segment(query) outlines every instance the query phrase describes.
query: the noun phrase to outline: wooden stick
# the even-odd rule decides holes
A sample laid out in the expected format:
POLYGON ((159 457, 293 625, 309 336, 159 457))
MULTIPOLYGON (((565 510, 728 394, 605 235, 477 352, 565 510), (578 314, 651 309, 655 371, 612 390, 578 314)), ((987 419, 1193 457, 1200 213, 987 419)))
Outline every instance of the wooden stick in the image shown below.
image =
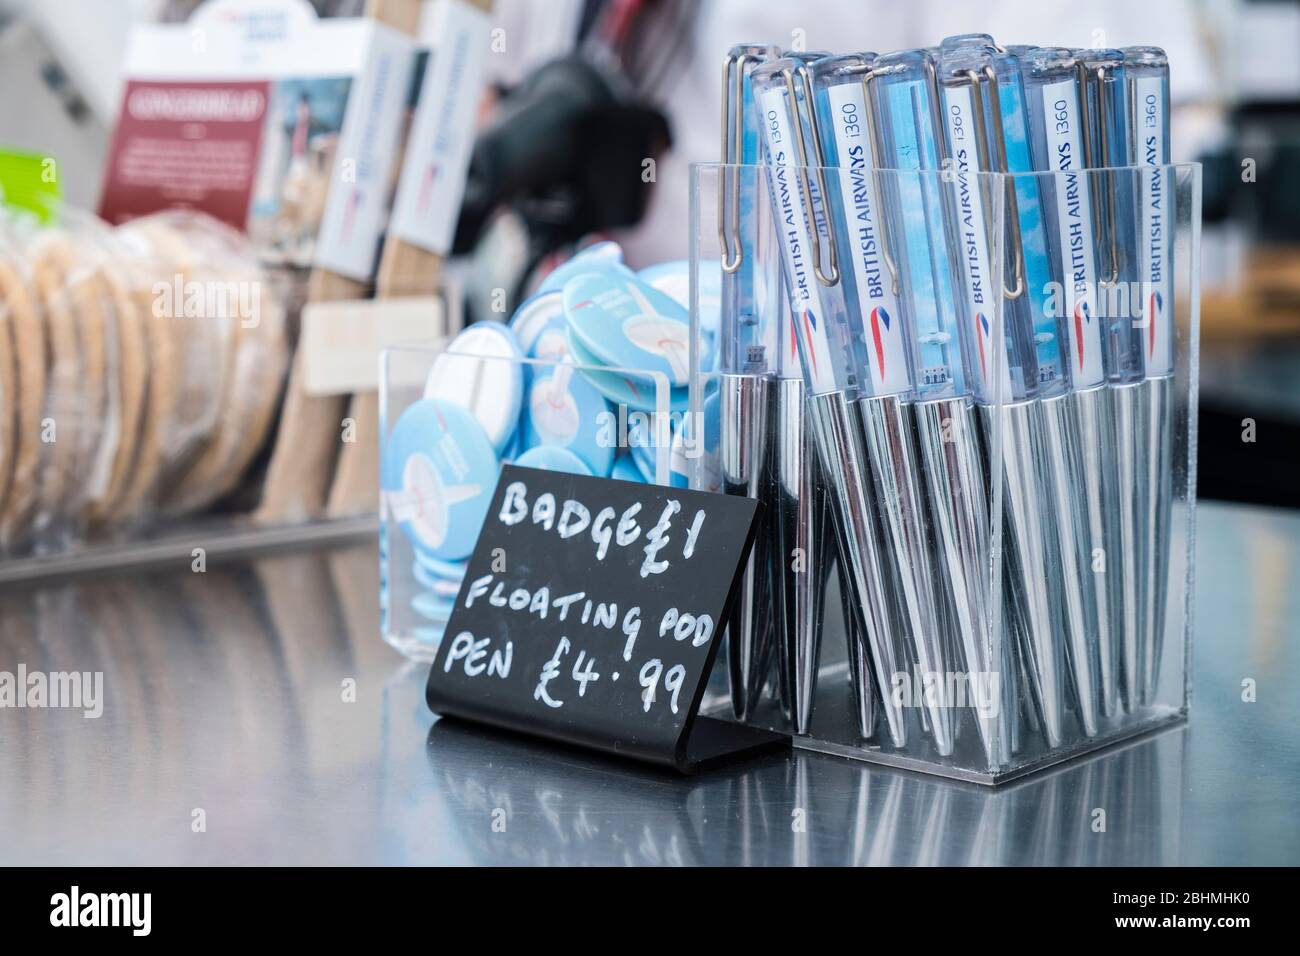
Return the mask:
MULTIPOLYGON (((264 485, 261 503, 255 515, 257 521, 266 523, 302 521, 319 516, 323 508, 341 442, 346 396, 311 396, 304 391, 304 354, 300 348, 295 356, 282 408, 280 425, 264 485)), ((365 288, 362 283, 322 269, 313 269, 309 281, 308 302, 364 298, 365 288)))
MULTIPOLYGON (((279 432, 269 466, 256 519, 266 523, 302 521, 318 516, 324 508, 344 436, 344 412, 347 407, 347 396, 308 396, 304 390, 303 354, 300 349, 295 358, 285 396, 279 432)), ((365 298, 366 285, 355 280, 317 267, 310 275, 307 302, 316 302, 365 298)), ((409 33, 413 33, 419 20, 419 0, 368 0, 367 16, 409 33)), ((362 423, 358 422, 350 431, 363 442, 362 423)), ((377 433, 377 408, 374 424, 364 424, 371 434, 377 433)))
MULTIPOLYGON (((367 392, 353 395, 348 415, 353 425, 355 441, 344 446, 341 452, 326 512, 332 517, 346 517, 371 513, 377 510, 379 502, 379 460, 381 443, 378 392, 367 392)), ((376 299, 434 295, 439 287, 443 260, 442 256, 396 238, 390 233, 385 241, 377 278, 376 299)), ((371 0, 372 7, 398 7, 403 5, 403 0, 371 0)), ((460 0, 489 12, 492 0, 460 0)), ((413 3, 416 15, 418 21, 418 3, 413 3)))

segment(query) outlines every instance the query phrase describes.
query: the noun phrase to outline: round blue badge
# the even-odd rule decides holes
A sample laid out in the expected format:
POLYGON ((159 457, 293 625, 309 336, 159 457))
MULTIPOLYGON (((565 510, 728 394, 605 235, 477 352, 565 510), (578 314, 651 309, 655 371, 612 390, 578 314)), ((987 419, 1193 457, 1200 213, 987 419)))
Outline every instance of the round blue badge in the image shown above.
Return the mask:
POLYGON ((459 581, 467 571, 468 565, 468 560, 446 560, 435 558, 423 551, 417 549, 415 552, 416 562, 436 578, 459 581))
POLYGON ((411 599, 411 607, 418 614, 427 620, 440 623, 444 623, 448 621, 454 608, 456 598, 444 599, 426 592, 422 592, 411 599))
POLYGON ((638 439, 638 431, 630 428, 630 456, 642 475, 646 483, 656 483, 656 452, 652 442, 641 443, 638 439))
MULTIPOLYGON (((701 263, 699 274, 700 289, 699 300, 699 321, 702 352, 700 364, 702 371, 713 371, 716 359, 721 313, 722 279, 721 261, 711 260, 701 263)), ((636 274, 638 278, 674 299, 689 312, 690 306, 689 286, 690 270, 689 260, 676 260, 647 267, 636 274)))
POLYGON ((618 275, 632 276, 636 274, 622 263, 622 251, 616 242, 606 241, 594 244, 580 251, 547 275, 538 288, 538 293, 562 290, 565 284, 575 276, 590 272, 595 273, 609 272, 618 275))
MULTIPOLYGON (((547 362, 558 363, 565 361, 571 354, 566 334, 567 323, 563 316, 550 320, 544 328, 540 330, 528 352, 529 357, 547 362)), ((535 372, 545 374, 547 370, 535 365, 529 367, 535 372)))
POLYGON ((523 451, 525 447, 521 428, 516 427, 513 431, 509 440, 500 455, 501 462, 513 462, 523 451))
POLYGON ((459 405, 443 399, 424 399, 414 403, 402 413, 386 443, 381 468, 381 483, 387 508, 416 548, 435 558, 456 560, 470 556, 488 510, 497 479, 499 464, 496 452, 479 422, 459 405))
POLYGON ((523 432, 526 445, 531 449, 540 446, 566 447, 584 461, 591 473, 597 476, 607 476, 612 465, 616 444, 612 439, 616 417, 602 395, 585 379, 576 373, 576 366, 568 362, 555 366, 534 366, 523 421, 523 432))
POLYGON ((412 565, 412 573, 415 579, 423 588, 436 595, 454 599, 458 594, 463 575, 455 577, 442 577, 434 573, 417 560, 412 565))
POLYGON ((689 487, 691 477, 698 462, 698 476, 701 484, 700 491, 721 492, 722 482, 718 450, 721 422, 720 396, 716 386, 712 386, 703 401, 701 412, 702 422, 697 424, 685 413, 675 427, 669 465, 672 485, 676 487, 689 487))
MULTIPOLYGON (((657 407, 657 387, 654 379, 605 369, 600 359, 593 355, 570 330, 567 337, 567 346, 575 361, 583 367, 578 371, 598 391, 607 399, 617 405, 625 405, 631 409, 654 411, 657 407)), ((684 410, 688 401, 688 388, 684 386, 670 387, 669 407, 674 410, 684 410)))
POLYGON ((530 354, 539 335, 551 323, 556 320, 564 321, 562 290, 556 289, 551 291, 536 293, 519 306, 510 320, 509 327, 515 335, 523 354, 530 354))
POLYGON ((500 322, 479 322, 462 331, 435 360, 426 382, 424 393, 425 399, 442 399, 463 407, 477 419, 498 452, 505 448, 517 423, 523 395, 523 353, 510 329, 500 322))
POLYGON ((564 285, 565 313, 574 336, 603 364, 625 369, 645 369, 666 373, 673 385, 685 386, 689 376, 689 327, 686 310, 670 297, 636 278, 607 273, 578 275, 564 285))
POLYGON ((436 646, 440 644, 445 631, 445 621, 441 625, 417 627, 413 629, 413 634, 419 641, 436 646))
POLYGON ((592 475, 591 469, 579 456, 567 448, 559 446, 541 445, 530 449, 523 454, 516 463, 521 466, 535 468, 543 470, 581 475, 592 475))
POLYGON ((610 477, 614 479, 639 483, 646 483, 647 479, 642 473, 630 454, 622 454, 617 457, 611 472, 610 477))

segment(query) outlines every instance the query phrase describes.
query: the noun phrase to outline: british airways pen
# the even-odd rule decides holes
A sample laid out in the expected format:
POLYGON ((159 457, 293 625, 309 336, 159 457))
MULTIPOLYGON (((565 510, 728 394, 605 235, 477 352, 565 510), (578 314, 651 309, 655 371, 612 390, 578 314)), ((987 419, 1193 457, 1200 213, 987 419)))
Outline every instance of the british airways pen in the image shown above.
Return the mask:
POLYGON ((1164 51, 1154 47, 1133 47, 1122 50, 1129 84, 1132 163, 1145 168, 1139 178, 1140 223, 1139 264, 1145 323, 1142 333, 1146 372, 1142 390, 1146 431, 1140 438, 1139 467, 1145 469, 1145 488, 1142 574, 1146 589, 1143 611, 1143 639, 1138 665, 1140 702, 1146 706, 1154 702, 1158 686, 1168 590, 1169 542, 1172 500, 1173 264, 1171 245, 1174 219, 1174 191, 1170 176, 1169 109, 1169 65, 1164 51))
POLYGON ((944 168, 944 142, 933 55, 922 49, 877 56, 868 82, 869 100, 879 139, 880 166, 898 171, 882 177, 882 197, 901 281, 900 307, 908 333, 913 370, 913 411, 935 540, 934 579, 947 606, 940 619, 952 625, 969 674, 998 675, 998 695, 992 706, 973 713, 989 765, 1006 764, 1016 748, 1019 727, 1017 707, 1009 705, 1021 676, 1008 642, 998 642, 992 635, 998 602, 990 593, 989 563, 990 543, 988 504, 981 436, 964 361, 966 349, 975 345, 959 332, 962 311, 958 298, 961 280, 956 270, 956 238, 946 214, 949 186, 939 171, 944 168), (995 658, 992 651, 1001 644, 1001 654, 995 658))
POLYGON ((950 752, 955 737, 952 718, 953 702, 944 698, 945 676, 950 670, 938 614, 925 519, 925 492, 919 468, 912 405, 913 371, 908 336, 910 329, 900 305, 902 283, 893 250, 893 232, 885 220, 877 175, 879 142, 875 117, 868 105, 874 56, 867 53, 821 59, 810 67, 816 87, 817 118, 813 125, 827 165, 838 168, 830 183, 830 220, 842 263, 850 328, 860 343, 855 352, 859 359, 857 411, 861 418, 876 498, 880 505, 881 527, 897 596, 897 615, 909 638, 927 700, 930 728, 940 753, 950 752))
MULTIPOLYGON (((722 81, 722 165, 720 170, 718 222, 723 274, 722 290, 719 459, 724 493, 751 496, 770 506, 773 494, 770 477, 772 377, 776 367, 776 316, 758 307, 759 250, 758 182, 753 170, 760 158, 761 135, 753 110, 752 72, 756 66, 780 55, 776 47, 745 43, 734 47, 724 57, 722 81)), ((750 719, 761 694, 770 659, 770 649, 775 627, 770 581, 771 526, 767 515, 741 578, 740 590, 727 622, 728 673, 734 715, 741 720, 750 719)))
POLYGON ((1092 634, 1080 612, 1086 608, 1088 589, 1077 567, 1065 565, 1073 550, 1061 551, 1059 540, 1075 541, 1078 521, 1072 511, 1061 517, 1061 504, 1073 501, 1079 440, 1077 425, 1069 397, 1066 320, 1054 307, 1049 293, 1054 274, 1046 223, 1047 209, 1041 182, 1035 177, 1023 77, 1018 57, 1007 48, 997 47, 991 58, 997 79, 1005 171, 1014 175, 1014 240, 1008 250, 1014 254, 1019 249, 1024 276, 1024 304, 1037 358, 1038 395, 1043 425, 1044 454, 1042 461, 1045 542, 1052 556, 1042 573, 1047 580, 1049 601, 1065 611, 1064 647, 1075 711, 1085 736, 1093 736, 1097 730, 1097 667, 1094 661, 1092 634))
POLYGON ((1050 200, 1042 208, 1048 223, 1052 291, 1045 311, 1065 324, 1067 347, 1058 387, 1041 396, 1049 439, 1051 480, 1062 578, 1066 648, 1073 679, 1076 709, 1085 736, 1098 733, 1098 712, 1112 716, 1117 701, 1116 652, 1110 623, 1105 554, 1119 539, 1112 523, 1115 509, 1113 412, 1105 374, 1102 331, 1096 298, 1098 275, 1096 267, 1091 197, 1084 162, 1076 60, 1067 49, 1034 47, 1020 56, 1027 108, 1033 169, 1057 175, 1041 177, 1038 184, 1050 200))
MULTIPOLYGON (((831 565, 837 551, 824 476, 807 419, 804 382, 798 353, 797 338, 787 305, 778 328, 777 369, 773 387, 772 522, 774 527, 771 572, 772 589, 780 629, 774 642, 778 653, 778 682, 782 703, 796 735, 806 735, 810 730, 819 667, 825 591, 831 565)), ((814 212, 811 218, 824 242, 830 237, 826 205, 815 181, 809 180, 814 212)), ((852 668, 859 673, 862 641, 854 615, 847 613, 845 623, 852 668)), ((796 112, 802 123, 810 122, 803 83, 796 83, 796 112)), ((782 55, 805 65, 826 56, 823 52, 788 52, 782 55)), ((861 703, 863 722, 874 726, 874 695, 867 695, 861 703)), ((832 258, 830 270, 839 268, 832 258)))
POLYGON ((1014 139, 1005 132, 1007 117, 1023 119, 1023 93, 1016 58, 988 47, 968 46, 943 51, 937 67, 954 182, 951 196, 961 242, 959 251, 967 309, 966 328, 976 344, 969 374, 989 433, 990 456, 1001 470, 1005 537, 1004 566, 1009 576, 1013 612, 1018 618, 1028 681, 1049 747, 1061 744, 1063 715, 1061 651, 1053 615, 1057 580, 1047 553, 1052 536, 1050 499, 1039 464, 1049 451, 1042 405, 1037 400, 1044 373, 1051 381, 1053 361, 1059 365, 1059 343, 1036 323, 1036 297, 1046 292, 1028 273, 1026 200, 1033 201, 1019 183, 993 185, 1002 191, 1008 242, 992 234, 985 192, 987 184, 980 173, 1011 171, 1009 153, 1014 139), (993 326, 1001 315, 1002 341, 995 339, 993 326), (997 270, 995 255, 1004 257, 1004 267, 997 270))
POLYGON ((1130 713, 1137 706, 1145 597, 1142 507, 1146 501, 1145 470, 1138 463, 1138 436, 1145 433, 1146 407, 1144 400, 1145 357, 1140 324, 1131 317, 1127 293, 1138 282, 1138 267, 1135 192, 1130 176, 1121 169, 1131 163, 1129 91, 1123 54, 1117 50, 1075 50, 1083 118, 1084 148, 1092 182, 1103 194, 1096 197, 1098 231, 1099 309, 1105 325, 1106 368, 1114 411, 1116 504, 1120 546, 1105 555, 1108 576, 1120 586, 1110 588, 1112 627, 1119 635, 1119 699, 1130 713))
MULTIPOLYGON (((891 691, 895 675, 901 672, 906 652, 896 644, 887 591, 887 574, 877 540, 876 513, 860 418, 855 412, 858 387, 856 361, 833 244, 824 250, 810 178, 825 175, 811 165, 798 107, 800 95, 811 99, 810 81, 799 60, 785 58, 765 65, 754 74, 757 104, 766 136, 769 191, 778 229, 799 355, 807 392, 806 403, 809 424, 828 485, 840 553, 853 589, 857 631, 863 641, 856 659, 872 666, 891 743, 900 748, 907 744, 907 726, 901 702, 891 691)), ((872 686, 862 684, 863 670, 853 675, 859 730, 863 737, 873 737, 875 730, 865 722, 871 711, 872 686)), ((823 183, 816 184, 820 196, 827 194, 823 183)))

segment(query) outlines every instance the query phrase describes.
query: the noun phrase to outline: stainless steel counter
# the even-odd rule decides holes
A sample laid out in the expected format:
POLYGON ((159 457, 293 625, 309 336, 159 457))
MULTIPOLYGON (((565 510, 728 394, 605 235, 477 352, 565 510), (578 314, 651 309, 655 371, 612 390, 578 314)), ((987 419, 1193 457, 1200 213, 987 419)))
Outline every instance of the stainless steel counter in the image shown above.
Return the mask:
POLYGON ((404 664, 378 637, 375 548, 365 545, 264 556, 192 573, 190 565, 0 592, 0 671, 103 671, 103 715, 94 720, 73 709, 0 709, 0 864, 529 863, 801 863, 1299 864, 1300 844, 1300 514, 1206 504, 1200 512, 1194 694, 1190 724, 994 792, 809 753, 778 755, 684 780, 585 754, 435 721, 423 705, 423 667, 404 664), (1245 679, 1255 680, 1256 702, 1242 701, 1245 679), (1098 809, 1105 810, 1105 832, 1093 832, 1098 809))

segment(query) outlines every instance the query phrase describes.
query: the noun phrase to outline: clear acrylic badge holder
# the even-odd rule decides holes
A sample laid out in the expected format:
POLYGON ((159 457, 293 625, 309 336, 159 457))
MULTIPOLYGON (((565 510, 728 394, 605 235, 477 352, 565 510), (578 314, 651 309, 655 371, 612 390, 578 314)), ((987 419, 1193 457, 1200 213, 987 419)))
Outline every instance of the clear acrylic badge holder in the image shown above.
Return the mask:
MULTIPOLYGON (((790 732, 800 747, 976 782, 996 784, 1186 718, 1193 568, 1201 172, 1198 164, 1018 175, 877 170, 872 176, 886 213, 882 230, 829 236, 820 199, 851 206, 854 181, 847 170, 785 167, 792 203, 802 174, 811 178, 823 265, 833 242, 852 342, 840 344, 867 362, 882 361, 875 316, 857 305, 858 255, 871 260, 887 283, 896 275, 906 330, 921 342, 909 353, 910 391, 884 400, 852 381, 838 394, 791 384, 790 362, 774 362, 746 386, 732 369, 693 368, 689 415, 702 422, 722 476, 694 467, 694 486, 757 494, 768 507, 742 607, 730 624, 702 711, 790 732), (988 272, 977 312, 963 273, 971 223, 962 213, 962 188, 983 199, 988 272), (1089 233, 1097 282, 1068 287, 1088 272, 1065 271, 1089 233), (1159 357, 1164 322, 1171 323, 1172 363, 1166 375, 1159 357), (1104 373, 1092 362, 1092 322, 1101 323, 1104 373), (1056 256, 1053 280, 1035 299, 1033 281, 1056 256), (1046 316, 1059 316, 1057 364, 1046 316), (1028 363, 1008 360, 1007 331, 1028 363), (703 414, 721 393, 723 414, 703 414), (1153 185, 1162 195, 1157 213, 1148 201, 1153 185), (1016 289, 1039 309, 1016 303, 1016 289)), ((757 267, 779 262, 785 294, 755 308, 779 308, 782 329, 827 318, 789 310, 791 262, 779 248, 798 216, 773 221, 766 167, 694 165, 691 192, 692 327, 697 343, 717 325, 717 278, 738 244, 722 240, 749 228, 757 267), (720 193, 755 198, 734 222, 720 223, 720 193)), ((817 283, 809 249, 801 249, 799 282, 817 283)), ((779 335, 777 348, 793 351, 792 337, 779 335)))
MULTIPOLYGON (((673 409, 675 393, 668 375, 656 370, 598 366, 535 358, 512 358, 468 352, 448 338, 399 344, 383 351, 380 373, 381 485, 385 483, 394 427, 408 409, 422 400, 440 354, 472 357, 479 372, 463 385, 464 404, 471 407, 481 383, 515 379, 521 382, 522 400, 514 434, 497 457, 498 466, 516 461, 521 453, 541 443, 534 430, 532 443, 524 432, 531 400, 544 400, 531 386, 560 372, 572 383, 587 374, 620 380, 640 398, 634 406, 607 398, 594 414, 578 411, 576 403, 568 406, 570 426, 586 432, 604 447, 612 447, 615 461, 636 455, 640 477, 650 484, 688 486, 682 464, 674 462, 673 445, 683 443, 678 433, 685 416, 682 409, 673 409)), ((411 659, 431 660, 435 654, 461 579, 455 575, 455 558, 416 546, 408 527, 402 498, 418 495, 418 508, 437 509, 450 530, 452 522, 472 522, 469 541, 475 540, 483 517, 448 507, 440 486, 381 491, 380 550, 381 631, 386 642, 411 659)), ((563 435, 548 435, 547 441, 565 448, 563 435)), ((550 396, 566 404, 565 392, 550 396)), ((495 487, 495 475, 487 494, 495 487)))

